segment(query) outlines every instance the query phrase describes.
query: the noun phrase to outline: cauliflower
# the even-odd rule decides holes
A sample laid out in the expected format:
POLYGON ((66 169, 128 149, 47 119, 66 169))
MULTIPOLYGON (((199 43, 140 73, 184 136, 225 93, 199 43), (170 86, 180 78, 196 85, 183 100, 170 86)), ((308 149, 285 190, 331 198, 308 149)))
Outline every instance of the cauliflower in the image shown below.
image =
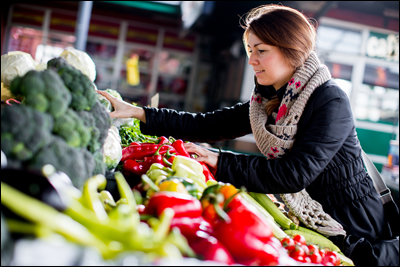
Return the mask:
POLYGON ((36 68, 37 63, 34 60, 30 54, 24 52, 18 51, 13 51, 1 56, 1 82, 3 82, 5 87, 9 87, 12 80, 16 77, 25 75, 28 71, 37 69, 36 68))
POLYGON ((87 76, 92 82, 94 81, 96 77, 96 73, 95 64, 88 54, 85 52, 72 48, 67 48, 58 56, 64 58, 67 62, 87 76))
POLYGON ((111 126, 108 131, 108 134, 105 140, 104 147, 104 153, 103 151, 104 158, 104 162, 106 165, 108 171, 113 171, 119 163, 122 157, 122 153, 121 140, 118 129, 114 126, 111 126))

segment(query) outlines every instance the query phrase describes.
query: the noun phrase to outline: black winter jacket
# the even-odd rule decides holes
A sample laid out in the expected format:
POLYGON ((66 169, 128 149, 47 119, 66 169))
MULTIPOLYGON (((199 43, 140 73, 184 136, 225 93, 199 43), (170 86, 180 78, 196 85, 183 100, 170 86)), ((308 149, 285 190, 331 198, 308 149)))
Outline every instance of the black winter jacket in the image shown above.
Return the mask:
MULTIPOLYGON (((216 177, 218 181, 228 182, 238 187, 245 186, 248 191, 277 194, 297 192, 305 188, 312 198, 322 204, 324 210, 342 225, 347 233, 346 239, 336 237, 331 238, 339 247, 351 254, 355 245, 363 242, 370 243, 391 238, 391 232, 385 217, 382 203, 371 179, 365 171, 361 154, 361 149, 355 129, 355 125, 348 97, 332 79, 317 88, 311 96, 298 123, 298 129, 292 149, 279 159, 269 161, 263 156, 247 155, 224 151, 220 154, 216 177)), ((171 136, 195 142, 212 142, 236 138, 251 133, 249 114, 250 101, 212 112, 195 114, 167 109, 145 108, 147 124, 141 124, 141 131, 146 134, 171 136)), ((276 93, 281 100, 285 86, 277 91, 261 86, 261 94, 268 99, 276 93)), ((356 255, 347 255, 352 257, 356 264, 364 263, 361 258, 366 259, 365 255, 360 255, 359 261, 356 255)), ((373 264, 370 259, 368 264, 373 264)))

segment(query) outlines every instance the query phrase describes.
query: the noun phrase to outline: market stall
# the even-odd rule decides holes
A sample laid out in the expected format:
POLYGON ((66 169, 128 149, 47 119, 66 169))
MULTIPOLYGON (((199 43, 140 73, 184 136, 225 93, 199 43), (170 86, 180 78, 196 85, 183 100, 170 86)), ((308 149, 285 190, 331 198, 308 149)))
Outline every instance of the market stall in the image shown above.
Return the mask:
MULTIPOLYGON (((96 93, 97 88, 93 83, 95 75, 95 64, 85 52, 69 48, 45 64, 38 65, 26 52, 11 52, 1 58, 2 103, 1 122, 2 175, 1 184, 1 237, 2 265, 311 265, 353 265, 352 261, 341 252, 339 248, 324 235, 289 218, 286 206, 272 195, 251 192, 215 180, 212 168, 196 160, 196 156, 186 151, 182 140, 167 136, 148 136, 141 133, 139 121, 133 118, 111 119, 112 106, 107 99, 96 93)), ((110 94, 122 99, 118 92, 112 89, 106 89, 110 94)))

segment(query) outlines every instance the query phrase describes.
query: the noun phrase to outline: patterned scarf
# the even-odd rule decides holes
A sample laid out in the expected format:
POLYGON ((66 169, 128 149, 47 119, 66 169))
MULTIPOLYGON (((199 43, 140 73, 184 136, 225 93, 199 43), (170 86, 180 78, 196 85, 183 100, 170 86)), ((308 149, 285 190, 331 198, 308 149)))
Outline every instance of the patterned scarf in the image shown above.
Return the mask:
MULTIPOLYGON (((297 69, 289 82, 280 105, 277 114, 275 111, 272 115, 275 120, 275 125, 266 125, 268 117, 265 107, 269 100, 261 96, 256 86, 252 94, 250 108, 250 118, 252 130, 259 150, 265 155, 268 160, 280 158, 288 151, 292 148, 297 130, 297 124, 302 114, 308 100, 315 89, 327 81, 331 78, 330 72, 326 66, 321 64, 315 52, 312 52, 309 57, 301 67, 297 69)), ((304 188, 298 193, 280 194, 286 205, 295 216, 308 227, 328 236, 343 235, 346 233, 340 224, 323 211, 321 204, 311 198, 304 188)))

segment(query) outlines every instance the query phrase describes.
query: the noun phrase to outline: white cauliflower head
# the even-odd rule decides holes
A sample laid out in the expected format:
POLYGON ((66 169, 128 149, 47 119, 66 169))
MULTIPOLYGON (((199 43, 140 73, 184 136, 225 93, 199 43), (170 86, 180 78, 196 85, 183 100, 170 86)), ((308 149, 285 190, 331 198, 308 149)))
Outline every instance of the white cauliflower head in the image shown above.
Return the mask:
POLYGON ((21 52, 23 51, 11 51, 6 54, 1 56, 1 82, 3 82, 4 86, 8 88, 12 80, 16 77, 25 75, 28 71, 36 69, 37 63, 32 57, 29 53, 21 52))
POLYGON ((62 57, 70 64, 74 67, 79 70, 84 74, 89 77, 89 78, 92 82, 95 80, 96 76, 96 71, 95 64, 91 58, 86 52, 72 48, 66 48, 60 55, 60 57, 62 57))

